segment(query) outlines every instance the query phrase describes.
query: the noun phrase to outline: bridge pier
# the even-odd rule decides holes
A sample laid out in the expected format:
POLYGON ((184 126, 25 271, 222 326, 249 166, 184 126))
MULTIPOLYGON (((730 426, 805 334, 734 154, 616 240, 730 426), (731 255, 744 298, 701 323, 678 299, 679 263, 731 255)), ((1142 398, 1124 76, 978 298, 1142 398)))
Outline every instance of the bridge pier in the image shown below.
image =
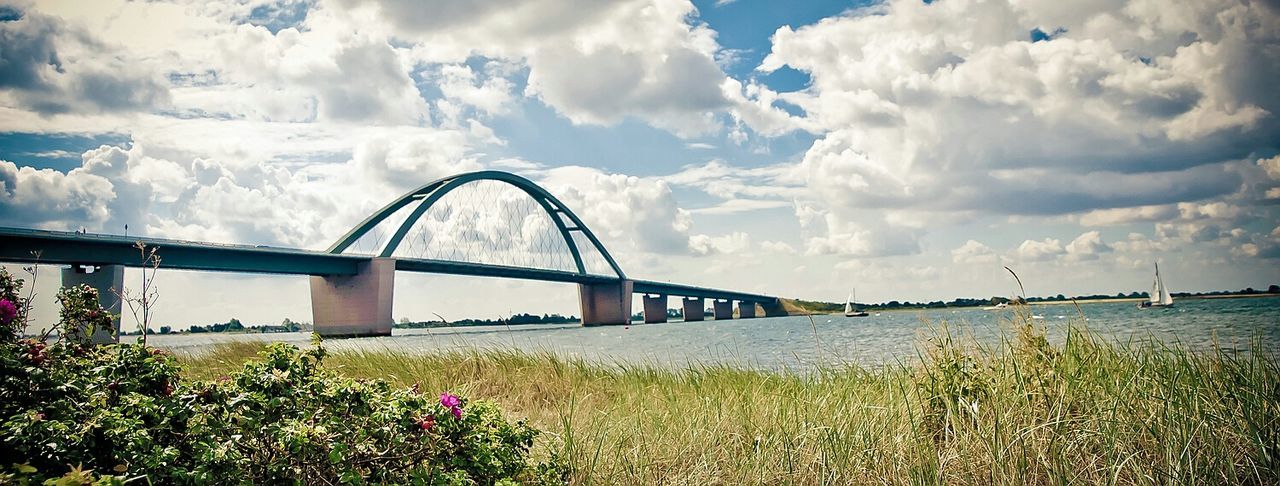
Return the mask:
POLYGON ((123 290, 124 266, 120 265, 104 265, 100 266, 75 264, 61 269, 62 287, 66 288, 84 284, 98 291, 99 303, 103 308, 115 316, 112 323, 114 331, 110 332, 100 329, 95 329, 89 339, 92 344, 102 344, 119 342, 119 338, 121 322, 121 300, 118 293, 123 290))
POLYGON ((760 305, 765 317, 781 317, 790 315, 785 309, 780 298, 772 302, 762 303, 760 305))
POLYGON ((739 301, 738 308, 739 319, 753 318, 757 317, 756 303, 748 301, 739 301))
POLYGON ((703 321, 705 317, 704 300, 700 298, 687 297, 683 299, 683 314, 685 322, 698 321, 703 321))
POLYGON ((348 276, 312 276, 310 282, 314 328, 316 333, 325 336, 355 337, 360 336, 390 336, 393 322, 392 313, 395 261, 391 258, 374 258, 367 262, 360 263, 356 274, 348 276))
POLYGON ((643 315, 645 323, 664 323, 668 321, 667 312, 667 308, 668 296, 659 294, 655 296, 645 295, 642 296, 643 306, 643 315))
POLYGON ((583 326, 608 325, 625 325, 630 323, 631 314, 633 281, 628 280, 620 280, 615 282, 588 284, 579 284, 580 304, 583 326))
POLYGON ((715 300, 713 302, 714 320, 725 320, 733 318, 733 305, 731 300, 715 300))

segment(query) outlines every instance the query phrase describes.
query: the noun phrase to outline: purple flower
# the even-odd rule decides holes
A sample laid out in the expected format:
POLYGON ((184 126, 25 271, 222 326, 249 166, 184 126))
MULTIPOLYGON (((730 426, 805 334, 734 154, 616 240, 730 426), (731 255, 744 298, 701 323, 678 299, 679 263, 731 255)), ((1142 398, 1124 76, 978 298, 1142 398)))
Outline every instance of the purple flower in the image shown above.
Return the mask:
POLYGON ((440 404, 445 407, 452 408, 456 408, 461 406, 461 400, 458 396, 450 394, 446 392, 440 395, 440 404))
POLYGON ((17 316, 17 308, 12 302, 7 299, 0 299, 0 323, 7 324, 11 323, 17 316))
POLYGON ((460 420, 462 417, 462 411, 460 407, 451 407, 451 411, 454 416, 458 419, 460 420))

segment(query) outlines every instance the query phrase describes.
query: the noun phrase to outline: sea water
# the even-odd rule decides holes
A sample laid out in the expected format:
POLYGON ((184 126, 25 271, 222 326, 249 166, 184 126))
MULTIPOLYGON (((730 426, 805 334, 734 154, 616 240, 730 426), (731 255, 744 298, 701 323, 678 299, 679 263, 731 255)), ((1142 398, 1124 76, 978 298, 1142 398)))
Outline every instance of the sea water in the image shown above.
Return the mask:
MULTIPOLYGON (((847 364, 870 366, 917 361, 929 338, 943 329, 986 345, 999 345, 1017 311, 1031 315, 1033 324, 1044 326, 1052 342, 1061 343, 1069 326, 1082 326, 1103 339, 1122 342, 1154 341, 1204 352, 1217 348, 1252 352, 1257 346, 1272 352, 1280 350, 1280 297, 1219 299, 1182 299, 1169 309, 1138 309, 1133 302, 1033 305, 1020 310, 939 309, 880 312, 867 317, 847 318, 842 315, 825 315, 589 327, 570 325, 482 326, 395 330, 390 337, 327 340, 329 349, 392 350, 411 353, 434 353, 446 350, 497 349, 548 352, 609 365, 646 365, 673 368, 701 365, 728 365, 758 369, 802 371, 847 364)), ((149 343, 181 353, 200 354, 214 344, 233 341, 284 341, 306 346, 310 341, 310 333, 150 335, 149 343)))

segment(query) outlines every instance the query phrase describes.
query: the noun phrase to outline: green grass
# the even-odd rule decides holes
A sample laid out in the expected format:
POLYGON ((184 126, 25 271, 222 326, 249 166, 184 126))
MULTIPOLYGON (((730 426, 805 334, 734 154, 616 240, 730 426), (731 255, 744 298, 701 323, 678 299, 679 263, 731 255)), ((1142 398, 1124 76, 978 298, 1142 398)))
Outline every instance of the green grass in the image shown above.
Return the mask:
MULTIPOLYGON (((1021 321, 1009 324, 1008 337, 998 346, 981 346, 940 324, 910 362, 881 368, 831 367, 807 374, 756 371, 706 365, 675 371, 648 366, 602 365, 540 353, 494 350, 418 355, 390 351, 333 353, 326 364, 349 376, 384 379, 399 385, 421 384, 425 390, 447 390, 500 403, 511 417, 525 418, 544 431, 538 454, 559 454, 570 467, 574 484, 766 483, 837 484, 860 483, 1033 484, 1280 483, 1280 358, 1256 342, 1252 354, 1228 351, 1196 352, 1151 342, 1115 343, 1074 328, 1062 346, 1050 346, 1041 330, 1021 321)), ((261 347, 234 343, 185 361, 188 376, 210 379, 238 367, 261 347)))

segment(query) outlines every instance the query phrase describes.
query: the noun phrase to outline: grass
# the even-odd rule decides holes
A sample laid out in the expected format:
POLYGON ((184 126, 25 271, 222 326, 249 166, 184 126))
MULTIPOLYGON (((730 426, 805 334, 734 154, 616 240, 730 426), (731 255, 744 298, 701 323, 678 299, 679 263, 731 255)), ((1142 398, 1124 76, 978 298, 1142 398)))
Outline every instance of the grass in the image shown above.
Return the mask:
MULTIPOLYGON (((674 371, 648 366, 607 366, 540 353, 490 349, 422 356, 390 351, 345 351, 332 353, 326 364, 352 377, 379 378, 401 385, 421 384, 426 390, 447 390, 498 402, 513 417, 525 418, 547 433, 538 442, 539 454, 557 454, 569 465, 576 484, 767 483, 836 484, 865 483, 1027 484, 1280 483, 1280 358, 1256 341, 1252 352, 1227 351, 1195 352, 1154 342, 1114 343, 1074 327, 1063 345, 1051 346, 1033 321, 1016 320, 999 346, 981 345, 942 324, 918 346, 919 354, 908 362, 881 368, 831 367, 804 374, 703 366, 674 371)), ((210 353, 185 359, 189 377, 212 378, 238 367, 260 349, 260 344, 223 345, 210 353)))

